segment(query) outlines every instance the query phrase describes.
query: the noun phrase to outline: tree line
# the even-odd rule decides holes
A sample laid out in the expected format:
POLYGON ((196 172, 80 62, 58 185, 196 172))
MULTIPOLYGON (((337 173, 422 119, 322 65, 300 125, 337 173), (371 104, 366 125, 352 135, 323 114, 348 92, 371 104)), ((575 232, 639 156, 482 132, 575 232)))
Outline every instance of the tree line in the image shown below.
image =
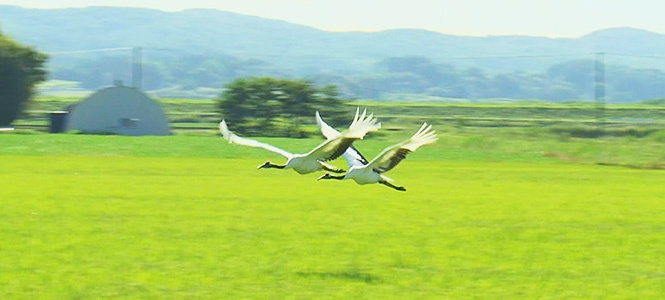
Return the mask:
MULTIPOLYGON (((573 60, 555 64, 543 72, 517 72, 495 74, 476 67, 461 68, 451 64, 436 64, 425 58, 419 57, 386 58, 375 66, 381 72, 372 76, 359 76, 355 81, 342 85, 349 87, 357 98, 376 99, 387 93, 422 94, 437 97, 475 100, 484 99, 542 100, 557 102, 571 100, 594 99, 596 76, 596 61, 592 59, 573 60)), ((632 102, 665 97, 665 72, 655 69, 637 69, 619 65, 605 65, 605 84, 608 100, 614 102, 632 102)))
MULTIPOLYGON (((253 76, 265 76, 285 78, 306 78, 318 85, 334 84, 339 87, 339 92, 346 98, 381 100, 406 94, 446 98, 469 99, 502 99, 560 101, 594 99, 594 83, 595 61, 591 59, 578 59, 556 63, 541 72, 519 71, 496 73, 491 70, 473 66, 465 67, 450 63, 437 63, 425 57, 390 57, 353 71, 324 71, 315 67, 304 70, 299 70, 276 66, 266 61, 255 59, 242 59, 232 56, 198 55, 163 57, 159 60, 146 60, 143 69, 143 88, 147 90, 172 89, 193 90, 199 88, 220 89, 222 85, 238 79, 253 76)), ((657 69, 638 68, 622 65, 607 64, 605 88, 608 100, 614 102, 632 102, 665 97, 665 72, 657 69)), ((57 61, 53 63, 52 78, 81 82, 82 87, 91 90, 108 85, 115 79, 129 78, 131 61, 128 55, 120 56, 102 56, 83 60, 57 61)))
MULTIPOLYGON (((345 125, 346 118, 340 119, 344 98, 379 99, 389 93, 420 94, 450 98, 475 99, 497 98, 520 99, 535 99, 557 101, 593 98, 596 62, 592 60, 578 60, 555 64, 542 73, 530 73, 518 72, 499 74, 490 74, 478 68, 461 68, 448 64, 437 64, 423 57, 401 57, 385 59, 374 65, 375 73, 343 76, 339 75, 316 76, 312 79, 292 79, 260 61, 224 60, 212 60, 203 56, 197 56, 186 62, 171 62, 188 77, 180 83, 192 88, 202 83, 208 86, 221 86, 226 82, 222 93, 219 97, 219 109, 234 129, 245 134, 268 136, 304 136, 308 133, 299 125, 312 122, 312 117, 317 110, 325 114, 332 125, 345 125), (268 74, 268 76, 252 77, 257 74, 268 74), (224 74, 217 77, 213 74, 224 74)), ((46 79, 45 65, 47 56, 31 48, 19 44, 0 33, 0 126, 9 125, 25 107, 28 100, 33 94, 35 85, 46 79)), ((625 100, 646 99, 653 104, 661 104, 665 94, 665 73, 654 69, 636 69, 625 67, 607 66, 609 75, 606 84, 607 92, 625 100)), ((87 77, 81 80, 95 80, 94 73, 87 73, 87 77)), ((119 61, 110 59, 109 63, 117 68, 119 61)))

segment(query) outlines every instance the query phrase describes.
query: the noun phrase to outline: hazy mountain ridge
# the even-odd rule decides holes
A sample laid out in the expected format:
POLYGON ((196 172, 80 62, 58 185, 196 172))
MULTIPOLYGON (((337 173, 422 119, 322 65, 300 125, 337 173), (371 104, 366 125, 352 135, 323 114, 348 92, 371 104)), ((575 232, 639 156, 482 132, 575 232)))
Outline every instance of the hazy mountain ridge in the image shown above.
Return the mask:
MULTIPOLYGON (((256 75, 325 78, 324 82, 347 85, 344 90, 355 97, 378 97, 376 92, 366 93, 354 91, 354 85, 367 85, 367 76, 375 76, 370 80, 376 90, 392 84, 398 92, 419 93, 453 81, 442 81, 449 69, 456 77, 473 76, 489 81, 494 80, 483 74, 509 74, 522 85, 530 78, 519 74, 546 73, 554 65, 576 60, 591 60, 597 52, 619 54, 608 59, 608 63, 636 68, 665 68, 665 60, 650 60, 640 58, 665 53, 665 35, 632 28, 618 28, 599 30, 577 38, 556 38, 521 36, 502 36, 468 37, 414 29, 399 29, 376 32, 330 32, 288 22, 207 9, 193 9, 175 12, 136 8, 98 7, 63 9, 31 9, 0 5, 0 31, 25 44, 32 45, 40 51, 51 53, 52 76, 75 80, 97 74, 85 74, 85 68, 101 69, 123 63, 106 61, 104 67, 91 67, 81 61, 97 59, 100 55, 63 55, 59 52, 122 47, 144 47, 145 81, 155 89, 176 84, 186 88, 217 87, 239 76, 256 75), (412 78, 394 69, 377 75, 377 68, 389 58, 421 57, 438 69, 434 78, 412 78), (377 77, 389 77, 391 82, 377 82, 377 77), (215 72, 220 73, 214 78, 199 78, 215 72), (412 87, 404 90, 404 81, 412 87), (433 86, 424 87, 422 80, 433 86)), ((471 92, 479 86, 458 87, 451 84, 435 94, 456 97, 482 97, 471 92), (459 93, 450 90, 468 91, 459 93)), ((108 84, 113 77, 126 78, 128 67, 121 70, 108 70, 104 77, 87 85, 108 84)), ((564 83, 563 91, 589 84, 564 83)), ((591 93, 586 89, 569 95, 587 96, 591 93)), ((456 85, 470 82, 458 78, 456 85)), ((406 70, 412 74, 417 74, 418 70, 406 70)), ((527 83, 536 88, 537 82, 527 83)))
POLYGON ((645 55, 665 53, 665 35, 632 28, 621 28, 601 30, 575 39, 520 36, 503 36, 469 37, 452 35, 423 30, 401 29, 376 32, 329 32, 302 25, 215 10, 195 9, 173 12, 136 8, 98 7, 63 9, 26 9, 13 6, 0 6, 0 29, 21 42, 35 46, 42 51, 56 51, 77 50, 99 47, 118 47, 139 46, 175 49, 194 52, 223 52, 223 54, 252 57, 283 55, 311 55, 335 57, 344 56, 373 57, 402 56, 422 56, 439 59, 469 56, 548 54, 600 52, 616 52, 645 55), (651 45, 645 49, 644 44, 651 45))

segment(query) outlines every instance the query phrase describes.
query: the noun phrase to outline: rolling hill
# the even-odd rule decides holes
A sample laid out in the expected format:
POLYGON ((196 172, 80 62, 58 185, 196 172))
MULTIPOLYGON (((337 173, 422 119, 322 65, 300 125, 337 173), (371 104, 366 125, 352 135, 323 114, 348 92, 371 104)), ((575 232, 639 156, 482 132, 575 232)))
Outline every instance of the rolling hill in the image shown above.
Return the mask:
POLYGON ((305 26, 279 21, 221 11, 197 9, 174 12, 135 8, 98 7, 63 9, 28 9, 12 6, 0 6, 0 27, 4 33, 23 43, 34 46, 40 50, 50 52, 90 49, 139 46, 170 49, 187 53, 215 53, 248 58, 257 58, 269 61, 279 61, 290 58, 308 58, 347 59, 351 60, 378 59, 394 56, 424 56, 436 61, 459 57, 472 57, 538 55, 555 55, 600 52, 614 52, 633 55, 659 54, 665 52, 665 35, 629 28, 619 28, 603 30, 574 39, 519 36, 503 36, 469 37, 449 35, 430 31, 405 29, 376 32, 328 32, 305 26))

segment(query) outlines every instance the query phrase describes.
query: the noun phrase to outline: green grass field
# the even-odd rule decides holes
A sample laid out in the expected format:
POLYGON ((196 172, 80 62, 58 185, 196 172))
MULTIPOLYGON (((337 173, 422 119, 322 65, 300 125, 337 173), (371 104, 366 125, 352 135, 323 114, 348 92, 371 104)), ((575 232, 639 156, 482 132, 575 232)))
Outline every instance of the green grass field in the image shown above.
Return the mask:
MULTIPOLYGON (((651 149, 649 161, 662 161, 662 142, 647 138, 580 140, 573 138, 534 141, 531 134, 459 132, 449 128, 440 128, 442 138, 436 145, 423 147, 388 174, 408 190, 404 194, 379 185, 360 186, 351 181, 315 181, 319 174, 299 175, 289 170, 255 170, 265 159, 281 160, 268 152, 229 144, 213 134, 137 138, 114 136, 23 134, 0 134, 0 197, 3 206, 0 210, 0 298, 7 299, 371 299, 660 299, 665 298, 665 187, 665 171, 597 165, 610 157, 613 162, 628 163, 639 160, 629 149, 651 149)), ((356 144, 369 157, 400 139, 390 136, 378 136, 356 144)), ((318 139, 293 140, 273 138, 264 140, 293 151, 304 150, 318 143, 318 139)), ((344 167, 343 160, 333 162, 344 167)))

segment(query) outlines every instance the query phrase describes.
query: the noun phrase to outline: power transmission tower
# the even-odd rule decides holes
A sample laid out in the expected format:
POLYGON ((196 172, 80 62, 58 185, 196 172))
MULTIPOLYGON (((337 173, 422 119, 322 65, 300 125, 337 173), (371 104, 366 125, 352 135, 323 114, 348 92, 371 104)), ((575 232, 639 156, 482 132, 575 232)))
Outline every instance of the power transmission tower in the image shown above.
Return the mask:
POLYGON ((605 56, 605 52, 597 52, 595 55, 595 92, 596 114, 596 119, 597 123, 600 128, 604 127, 605 119, 605 56))
POLYGON ((140 90, 142 87, 142 47, 133 47, 132 50, 132 86, 140 90))

